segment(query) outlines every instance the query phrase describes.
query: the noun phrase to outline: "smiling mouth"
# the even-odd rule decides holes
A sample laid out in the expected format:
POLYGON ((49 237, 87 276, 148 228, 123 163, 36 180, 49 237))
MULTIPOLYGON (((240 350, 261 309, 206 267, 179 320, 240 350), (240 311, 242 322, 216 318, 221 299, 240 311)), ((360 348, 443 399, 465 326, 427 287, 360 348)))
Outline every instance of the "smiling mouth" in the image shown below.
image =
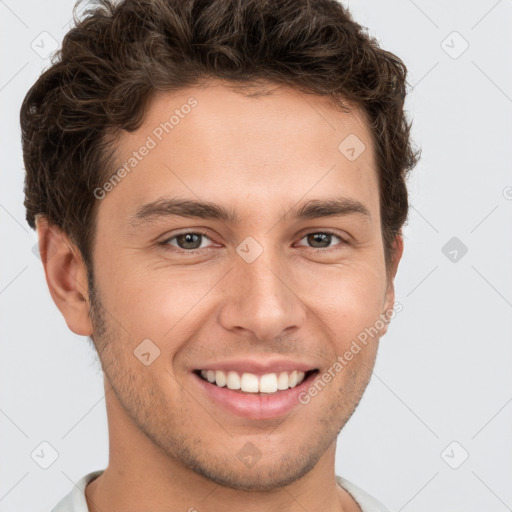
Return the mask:
POLYGON ((247 372, 242 373, 235 371, 209 370, 202 370, 198 369, 193 371, 201 379, 217 387, 221 388, 225 387, 233 391, 250 394, 263 394, 267 395, 295 388, 307 379, 312 375, 318 373, 318 368, 305 372, 297 370, 263 374, 259 375, 247 372))

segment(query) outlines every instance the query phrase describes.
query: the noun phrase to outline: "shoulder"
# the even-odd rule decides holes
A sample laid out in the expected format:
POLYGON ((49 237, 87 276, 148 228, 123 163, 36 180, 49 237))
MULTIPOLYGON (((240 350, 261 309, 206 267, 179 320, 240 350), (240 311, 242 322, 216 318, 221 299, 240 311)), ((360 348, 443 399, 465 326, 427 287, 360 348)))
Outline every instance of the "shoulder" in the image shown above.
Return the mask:
POLYGON ((383 504, 354 484, 340 476, 336 475, 336 479, 339 485, 351 495, 358 504, 363 512, 391 512, 383 504))
POLYGON ((84 491, 87 484, 103 473, 104 470, 99 470, 87 474, 83 477, 75 484, 70 492, 53 508, 51 512, 88 512, 87 502, 86 501, 84 491))

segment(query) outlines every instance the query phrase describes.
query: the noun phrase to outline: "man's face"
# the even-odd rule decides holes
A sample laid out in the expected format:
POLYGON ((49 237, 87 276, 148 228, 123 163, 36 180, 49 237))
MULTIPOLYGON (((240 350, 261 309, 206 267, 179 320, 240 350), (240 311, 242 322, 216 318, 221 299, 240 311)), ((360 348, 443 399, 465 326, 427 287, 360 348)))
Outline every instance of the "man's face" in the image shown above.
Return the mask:
MULTIPOLYGON (((215 482, 235 488, 267 490, 282 487, 307 473, 335 443, 337 434, 353 412, 370 378, 379 338, 372 339, 306 404, 297 399, 297 390, 307 391, 351 346, 361 332, 375 325, 381 314, 393 306, 392 279, 387 280, 380 222, 378 178, 369 131, 358 112, 347 114, 336 111, 327 99, 280 87, 269 95, 249 98, 216 83, 205 89, 192 88, 154 98, 141 127, 134 133, 122 135, 116 153, 119 166, 133 157, 138 161, 99 203, 93 259, 97 303, 93 305, 94 339, 111 392, 107 397, 110 428, 115 437, 133 429, 150 439, 164 455, 215 482), (295 369, 314 370, 298 388, 268 393, 242 393, 202 380, 199 370, 235 370, 239 373, 272 374, 283 384, 282 371, 295 369), (170 215, 170 209, 153 207, 171 199, 214 203, 238 219, 170 215), (310 201, 333 201, 342 198, 351 201, 341 214, 322 216, 319 208, 302 217, 297 212, 310 201), (337 148, 352 133, 367 147, 355 160, 349 148, 337 148), (175 112, 179 111, 167 133, 162 126, 175 112)), ((272 387, 274 376, 263 379, 272 387)))

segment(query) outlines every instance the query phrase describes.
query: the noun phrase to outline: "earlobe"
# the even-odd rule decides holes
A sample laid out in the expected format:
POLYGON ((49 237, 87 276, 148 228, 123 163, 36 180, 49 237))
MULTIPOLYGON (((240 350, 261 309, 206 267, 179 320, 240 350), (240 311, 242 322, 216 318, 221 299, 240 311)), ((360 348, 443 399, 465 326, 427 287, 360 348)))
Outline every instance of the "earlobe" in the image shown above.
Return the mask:
POLYGON ((54 225, 50 225, 45 217, 36 219, 40 253, 49 290, 53 300, 63 316, 70 330, 79 335, 90 336, 93 332, 89 314, 90 307, 88 289, 86 266, 77 247, 60 228, 54 225))

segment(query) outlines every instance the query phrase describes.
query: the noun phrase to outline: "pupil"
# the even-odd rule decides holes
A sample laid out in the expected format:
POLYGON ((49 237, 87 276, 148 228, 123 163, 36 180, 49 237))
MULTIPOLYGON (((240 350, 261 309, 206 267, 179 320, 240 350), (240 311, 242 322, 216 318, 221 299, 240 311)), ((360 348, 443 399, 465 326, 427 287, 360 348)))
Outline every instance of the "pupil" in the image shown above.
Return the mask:
POLYGON ((327 233, 316 233, 308 235, 308 243, 312 243, 314 247, 328 247, 330 242, 330 239, 331 235, 327 233), (320 246, 316 246, 314 245, 316 242, 320 242, 320 246))
POLYGON ((191 233, 186 234, 180 235, 177 238, 178 244, 181 248, 186 249, 194 249, 199 248, 200 244, 200 237, 203 235, 191 233))

